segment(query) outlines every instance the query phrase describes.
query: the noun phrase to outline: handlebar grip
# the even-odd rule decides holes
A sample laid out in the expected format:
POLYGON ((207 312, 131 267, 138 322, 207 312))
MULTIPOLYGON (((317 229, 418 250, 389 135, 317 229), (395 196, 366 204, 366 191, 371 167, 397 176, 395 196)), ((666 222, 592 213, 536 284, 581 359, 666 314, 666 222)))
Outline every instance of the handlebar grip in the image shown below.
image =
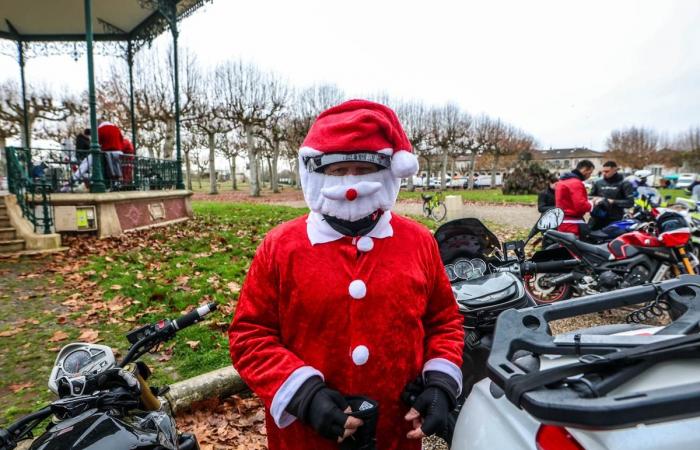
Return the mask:
POLYGON ((205 304, 193 310, 181 317, 172 321, 175 329, 180 330, 189 326, 201 320, 208 314, 216 310, 218 305, 214 302, 205 304))

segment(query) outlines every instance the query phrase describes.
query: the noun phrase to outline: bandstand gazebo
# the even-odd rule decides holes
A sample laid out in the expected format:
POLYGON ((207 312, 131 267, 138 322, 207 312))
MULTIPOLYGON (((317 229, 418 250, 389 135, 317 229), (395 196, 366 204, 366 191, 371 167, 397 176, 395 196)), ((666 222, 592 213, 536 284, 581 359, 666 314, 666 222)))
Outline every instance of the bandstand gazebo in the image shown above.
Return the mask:
POLYGON ((93 230, 101 237, 118 234, 124 231, 185 220, 191 215, 188 191, 184 190, 181 159, 180 112, 178 69, 178 22, 211 0, 3 0, 0 4, 0 39, 14 42, 20 75, 20 84, 24 114, 22 133, 22 147, 7 147, 6 154, 10 195, 0 196, 0 254, 12 227, 16 234, 15 244, 24 239, 24 249, 31 250, 60 245, 59 231, 93 230), (139 141, 134 104, 134 54, 166 30, 171 32, 173 43, 172 47, 175 132, 175 160, 154 160, 150 158, 129 157, 130 181, 120 180, 112 185, 105 179, 104 158, 99 145, 93 58, 94 46, 102 52, 124 57, 128 65, 130 95, 131 139, 137 150, 139 141), (31 131, 27 114, 27 92, 25 78, 25 63, 28 56, 82 53, 86 55, 87 67, 90 138, 89 192, 63 192, 45 176, 37 177, 32 162, 36 152, 31 145, 31 131), (3 198, 7 217, 2 217, 3 198))

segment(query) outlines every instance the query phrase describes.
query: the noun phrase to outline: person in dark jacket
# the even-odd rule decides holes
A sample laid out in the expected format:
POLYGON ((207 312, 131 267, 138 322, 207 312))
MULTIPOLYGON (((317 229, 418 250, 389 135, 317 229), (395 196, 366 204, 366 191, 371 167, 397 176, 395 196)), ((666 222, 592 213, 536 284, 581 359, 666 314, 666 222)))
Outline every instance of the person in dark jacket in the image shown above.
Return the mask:
POLYGON ((581 160, 573 171, 562 175, 555 188, 555 206, 563 210, 564 214, 564 219, 562 224, 558 227, 558 231, 573 233, 578 236, 585 236, 588 231, 588 227, 586 223, 583 219, 585 214, 591 211, 592 206, 588 199, 587 193, 583 182, 590 177, 594 170, 595 166, 590 160, 581 160))
POLYGON ((555 207, 555 187, 558 177, 554 174, 550 174, 548 177, 548 186, 542 191, 538 194, 538 212, 543 213, 546 211, 555 207))
POLYGON ((613 161, 607 161, 603 166, 602 172, 603 176, 593 184, 590 196, 594 198, 594 205, 589 222, 589 226, 591 230, 597 230, 603 228, 611 223, 622 219, 624 215, 624 209, 634 207, 634 188, 630 182, 626 181, 622 175, 618 173, 618 165, 613 161))

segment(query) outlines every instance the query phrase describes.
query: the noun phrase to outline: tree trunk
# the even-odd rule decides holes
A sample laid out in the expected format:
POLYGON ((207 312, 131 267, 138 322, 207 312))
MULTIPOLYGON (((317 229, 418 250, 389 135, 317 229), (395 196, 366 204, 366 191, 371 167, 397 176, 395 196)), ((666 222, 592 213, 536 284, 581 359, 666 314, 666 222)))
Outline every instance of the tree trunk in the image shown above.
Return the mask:
POLYGON ((232 182, 232 190, 237 190, 236 168, 236 156, 234 155, 230 160, 230 166, 232 182))
POLYGON ((472 190, 473 188, 474 190, 474 177, 476 158, 477 152, 474 150, 472 150, 468 176, 468 189, 472 190))
POLYGON ((423 185, 423 189, 425 190, 428 189, 431 176, 431 172, 432 168, 431 163, 431 161, 428 157, 427 162, 427 172, 426 179, 423 185))
POLYGON ((254 197, 260 197, 260 189, 258 173, 257 159, 257 153, 254 146, 253 131, 251 126, 246 126, 245 128, 250 166, 250 195, 254 197))
POLYGON ((215 133, 208 133, 209 159, 209 175, 210 187, 209 194, 214 195, 218 194, 217 179, 216 169, 215 164, 215 133))
POLYGON ((193 190, 192 182, 192 178, 191 165, 190 156, 189 152, 184 152, 185 160, 186 173, 187 183, 187 189, 191 191, 193 190))
POLYGON ((202 182, 203 168, 201 167, 199 167, 198 174, 198 181, 199 189, 202 189, 202 182))
POLYGON ((172 119, 168 119, 166 126, 166 136, 165 140, 163 144, 163 158, 168 160, 172 159, 174 145, 175 123, 174 118, 170 118, 172 119))
POLYGON ((446 188, 447 175, 448 155, 448 148, 446 147, 444 148, 443 149, 442 161, 441 178, 441 190, 445 190, 446 188))
POLYGON ((294 158, 292 162, 293 171, 294 175, 294 185, 296 189, 300 189, 301 188, 300 181, 300 168, 298 158, 294 158))
POLYGON ((491 188, 495 188, 496 186, 496 172, 498 165, 500 154, 499 150, 494 153, 494 161, 492 170, 491 183, 491 188))
POLYGON ((280 151, 280 144, 278 140, 274 145, 271 161, 270 173, 271 179, 271 186, 274 193, 278 193, 280 192, 278 180, 278 170, 277 170, 280 151))

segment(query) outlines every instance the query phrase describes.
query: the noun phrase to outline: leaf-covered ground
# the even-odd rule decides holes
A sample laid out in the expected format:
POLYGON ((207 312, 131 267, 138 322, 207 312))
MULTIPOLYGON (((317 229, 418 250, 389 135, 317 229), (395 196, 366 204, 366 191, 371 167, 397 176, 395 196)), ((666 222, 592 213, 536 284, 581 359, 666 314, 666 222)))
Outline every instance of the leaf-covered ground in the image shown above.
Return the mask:
MULTIPOLYGON (((71 248, 64 254, 43 259, 0 260, 0 372, 0 426, 44 405, 53 398, 45 384, 59 348, 72 341, 99 342, 112 347, 118 356, 124 354, 127 346, 124 334, 137 326, 166 317, 174 317, 205 301, 217 301, 221 308, 208 321, 180 332, 176 339, 145 359, 154 370, 153 384, 167 383, 206 372, 230 364, 225 331, 233 315, 238 293, 255 250, 268 230, 278 224, 305 213, 305 209, 261 204, 196 201, 194 205, 195 219, 175 226, 131 233, 115 238, 100 240, 82 235, 63 240, 71 248)), ((182 429, 197 432, 204 449, 222 448, 263 449, 265 439, 260 405, 256 398, 234 398, 221 402, 217 400, 199 405, 193 411, 178 418, 182 429)), ((522 237, 523 229, 490 223, 491 227, 502 240, 522 237)), ((437 227, 431 219, 413 217, 433 230, 437 227)))

